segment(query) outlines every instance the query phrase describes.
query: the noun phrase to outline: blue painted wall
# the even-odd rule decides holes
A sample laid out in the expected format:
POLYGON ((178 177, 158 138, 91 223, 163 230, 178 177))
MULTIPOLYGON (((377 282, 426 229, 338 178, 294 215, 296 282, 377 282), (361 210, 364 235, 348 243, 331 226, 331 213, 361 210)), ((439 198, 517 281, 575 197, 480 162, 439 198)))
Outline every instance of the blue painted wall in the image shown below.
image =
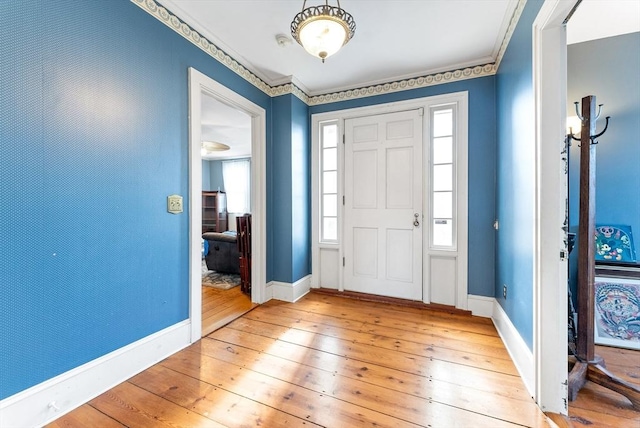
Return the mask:
POLYGON ((292 191, 291 195, 292 203, 292 220, 291 224, 292 232, 292 283, 311 273, 311 152, 309 107, 295 96, 291 95, 291 163, 292 191))
MULTIPOLYGON (((601 119, 597 123, 598 133, 604 128, 604 116, 611 116, 610 126, 605 135, 600 138, 596 158, 596 223, 631 225, 634 237, 637 260, 640 260, 640 76, 640 32, 575 44, 568 46, 568 80, 567 111, 570 116, 575 115, 574 101, 580 101, 584 96, 595 95, 597 103, 604 103, 601 119)), ((579 221, 579 170, 580 154, 578 145, 575 141, 570 148, 569 188, 570 204, 570 230, 577 233, 579 221)), ((570 253, 570 282, 575 305, 577 274, 577 250, 570 253)))
MULTIPOLYGON (((188 207, 188 67, 194 67, 267 110, 267 144, 271 144, 271 98, 127 0, 89 1, 62 0, 53 2, 27 0, 0 2, 0 201, 0 382, 0 400, 188 318, 188 216, 166 213, 166 195, 182 194, 188 207)), ((278 183, 268 182, 267 187, 277 192, 278 183)))
POLYGON ((268 258, 268 271, 273 280, 281 282, 292 283, 302 278, 310 273, 311 244, 310 221, 310 170, 309 107, 293 95, 288 94, 273 98, 274 123, 273 128, 274 138, 267 158, 268 164, 268 172, 273 182, 279 183, 277 188, 271 189, 272 195, 269 199, 268 213, 272 219, 268 233, 268 253, 275 256, 268 258), (287 255, 282 257, 276 255, 287 255))
POLYGON ((217 191, 215 190, 225 191, 223 175, 222 170, 222 160, 211 160, 207 161, 209 168, 209 181, 207 184, 209 190, 217 191))
POLYGON ((276 281, 291 283, 292 264, 291 258, 286 256, 292 253, 292 232, 291 228, 292 212, 292 195, 291 166, 292 159, 291 144, 291 95, 284 95, 273 98, 272 105, 274 113, 273 126, 273 133, 278 136, 272 139, 271 145, 267 147, 267 166, 268 182, 277 182, 281 184, 276 188, 267 188, 268 197, 267 202, 267 215, 271 219, 270 226, 267 230, 267 255, 281 255, 277 257, 268 256, 267 265, 267 276, 276 281))
POLYGON ((529 0, 526 5, 500 65, 497 76, 497 178, 496 209, 499 226, 496 243, 496 278, 494 295, 530 349, 533 342, 533 246, 534 160, 534 99, 532 73, 532 24, 543 2, 538 0, 529 0), (503 299, 502 286, 508 286, 507 299, 503 299))
POLYGON ((211 190, 211 166, 210 161, 204 160, 202 162, 202 190, 211 190))
POLYGON ((469 217, 468 221, 469 237, 468 289, 470 294, 493 297, 494 293, 494 257, 495 233, 492 226, 495 216, 495 187, 496 143, 495 76, 480 78, 366 98, 310 107, 311 114, 413 99, 464 91, 468 91, 469 107, 469 174, 468 181, 469 198, 468 203, 469 217))
MULTIPOLYGON (((604 128, 604 116, 611 116, 610 128, 598 141, 596 160, 596 223, 602 223, 631 225, 636 239, 636 252, 640 251, 640 69, 640 32, 581 43, 568 46, 568 83, 567 110, 569 115, 575 115, 574 101, 580 101, 584 96, 595 95, 598 104, 604 103, 601 119, 597 123, 598 133, 604 128)), ((579 203, 579 170, 580 154, 578 144, 573 143, 570 154, 570 225, 574 228, 578 226, 579 203)))

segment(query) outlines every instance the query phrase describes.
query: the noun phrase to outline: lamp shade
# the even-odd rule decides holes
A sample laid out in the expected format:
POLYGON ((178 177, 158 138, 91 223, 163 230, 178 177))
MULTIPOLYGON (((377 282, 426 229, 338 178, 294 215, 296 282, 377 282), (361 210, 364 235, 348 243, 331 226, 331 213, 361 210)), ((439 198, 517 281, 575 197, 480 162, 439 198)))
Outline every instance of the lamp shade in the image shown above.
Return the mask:
POLYGON ((313 6, 305 9, 296 15, 291 25, 291 31, 293 36, 304 48, 308 53, 320 59, 324 62, 325 59, 334 54, 353 37, 355 30, 355 22, 352 16, 339 7, 335 7, 327 5, 313 6))
POLYGON ((347 33, 345 27, 340 23, 328 17, 318 17, 320 18, 306 21, 302 26, 300 30, 300 43, 308 53, 321 59, 325 59, 334 54, 347 42, 347 33))
POLYGON ((219 142, 213 141, 202 141, 201 144, 201 155, 204 156, 208 155, 214 152, 225 151, 230 149, 230 146, 219 142))

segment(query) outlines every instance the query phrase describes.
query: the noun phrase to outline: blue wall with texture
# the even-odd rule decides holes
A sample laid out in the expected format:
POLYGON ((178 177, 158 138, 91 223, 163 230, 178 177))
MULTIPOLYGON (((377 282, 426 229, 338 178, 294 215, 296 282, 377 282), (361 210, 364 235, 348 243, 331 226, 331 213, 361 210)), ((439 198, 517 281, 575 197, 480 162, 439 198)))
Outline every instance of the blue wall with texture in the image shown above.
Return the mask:
POLYGON ((532 25, 543 2, 538 0, 528 0, 500 65, 497 76, 497 178, 496 209, 499 226, 496 243, 496 278, 494 295, 530 349, 533 344, 533 234, 534 219, 533 215, 534 191, 534 123, 535 119, 532 68, 532 25), (503 298, 502 289, 504 284, 508 287, 507 298, 503 298))
MULTIPOLYGON (((182 194, 188 207, 188 67, 193 67, 268 110, 268 143, 270 139, 271 100, 268 96, 129 1, 121 0, 79 2, 74 0, 47 1, 0 1, 0 201, 0 345, 0 400, 188 318, 188 216, 166 213, 166 195, 182 194)), ((278 188, 277 183, 268 183, 268 188, 278 188)))
POLYGON ((268 231, 269 254, 282 254, 286 257, 271 257, 268 261, 268 272, 273 280, 288 283, 293 283, 311 273, 310 267, 311 251, 310 184, 311 169, 310 159, 311 147, 309 133, 309 107, 294 95, 288 94, 273 98, 273 110, 274 114, 273 131, 279 137, 273 139, 267 158, 272 181, 280 183, 278 188, 272 190, 273 194, 268 209, 272 227, 268 231))

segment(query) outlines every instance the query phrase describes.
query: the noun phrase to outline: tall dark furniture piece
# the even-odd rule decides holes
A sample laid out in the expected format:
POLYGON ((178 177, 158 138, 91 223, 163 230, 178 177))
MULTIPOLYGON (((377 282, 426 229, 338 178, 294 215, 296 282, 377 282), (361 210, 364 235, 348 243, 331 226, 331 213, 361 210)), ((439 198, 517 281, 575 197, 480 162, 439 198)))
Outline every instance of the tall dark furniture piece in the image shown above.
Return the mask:
POLYGON ((251 296, 251 226, 251 214, 236 217, 238 251, 240 255, 239 259, 240 263, 241 291, 250 296, 251 296))
POLYGON ((594 300, 595 274, 595 183, 596 139, 605 133, 610 118, 607 116, 604 130, 596 135, 596 97, 591 95, 582 99, 582 114, 578 116, 582 121, 580 143, 580 202, 578 244, 578 271, 577 298, 578 310, 575 361, 568 377, 568 396, 570 401, 574 400, 582 387, 588 380, 621 394, 630 400, 635 410, 640 410, 640 387, 617 377, 606 369, 604 359, 595 354, 594 327, 595 305, 594 300))
POLYGON ((202 191, 202 233, 211 232, 223 232, 228 230, 228 218, 225 192, 219 191, 202 191))

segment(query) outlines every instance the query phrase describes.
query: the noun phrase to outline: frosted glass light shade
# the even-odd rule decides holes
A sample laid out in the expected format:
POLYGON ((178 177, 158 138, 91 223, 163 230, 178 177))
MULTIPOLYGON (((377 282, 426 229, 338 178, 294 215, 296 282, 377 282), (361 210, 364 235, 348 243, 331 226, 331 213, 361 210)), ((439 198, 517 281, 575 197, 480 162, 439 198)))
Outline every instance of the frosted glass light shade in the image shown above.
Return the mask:
POLYGON ((344 45, 347 40, 347 30, 344 25, 328 17, 321 17, 303 23, 299 33, 300 35, 300 41, 305 50, 310 54, 323 60, 334 54, 344 45))
POLYGON ((338 7, 328 6, 328 0, 325 5, 304 8, 306 1, 303 5, 303 10, 295 16, 291 26, 291 33, 297 42, 302 45, 307 52, 323 61, 330 56, 334 54, 353 37, 356 27, 355 22, 352 16, 344 10, 339 7, 339 0, 338 7))

